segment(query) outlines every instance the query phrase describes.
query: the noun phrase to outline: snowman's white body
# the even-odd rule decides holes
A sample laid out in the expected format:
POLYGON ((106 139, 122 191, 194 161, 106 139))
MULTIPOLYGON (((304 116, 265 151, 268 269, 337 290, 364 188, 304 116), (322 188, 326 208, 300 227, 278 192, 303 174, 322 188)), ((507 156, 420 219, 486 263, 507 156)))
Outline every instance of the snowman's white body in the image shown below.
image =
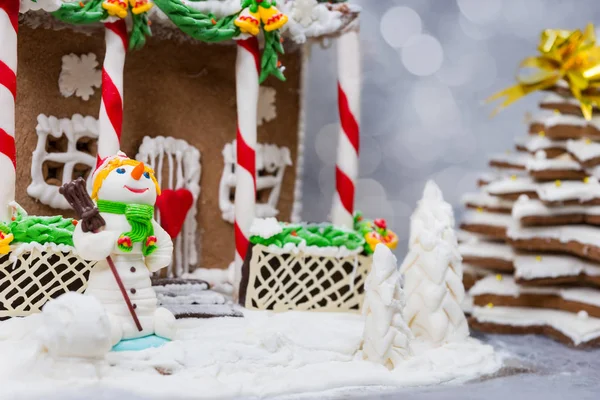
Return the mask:
MULTIPOLYGON (((175 332, 175 318, 167 309, 157 307, 157 298, 151 284, 150 274, 169 265, 172 259, 173 245, 170 237, 156 221, 152 220, 157 249, 148 256, 143 256, 141 243, 134 243, 131 252, 125 252, 118 248, 117 241, 120 235, 131 230, 131 226, 124 215, 105 213, 100 213, 107 224, 102 231, 95 233, 90 232, 84 233, 80 224, 76 227, 73 238, 76 250, 83 259, 99 260, 90 273, 85 294, 97 298, 103 305, 111 321, 112 341, 114 345, 121 340, 141 337, 153 334, 172 339, 175 332), (136 326, 114 276, 106 260, 107 255, 111 257, 137 315, 143 329, 139 331, 136 326)), ((101 199, 149 204, 154 204, 156 193, 141 197, 150 197, 150 199, 131 199, 129 194, 124 194, 123 199, 119 200, 119 187, 114 188, 112 176, 114 171, 108 175, 98 196, 101 199), (113 192, 109 195, 105 193, 109 189, 113 192)))

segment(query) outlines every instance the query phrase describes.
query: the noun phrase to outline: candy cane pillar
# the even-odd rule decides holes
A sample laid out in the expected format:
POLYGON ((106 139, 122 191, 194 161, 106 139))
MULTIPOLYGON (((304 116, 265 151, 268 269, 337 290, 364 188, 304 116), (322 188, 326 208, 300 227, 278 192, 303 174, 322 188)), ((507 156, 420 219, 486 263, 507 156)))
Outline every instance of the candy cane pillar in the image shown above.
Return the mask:
POLYGON ((98 166, 103 159, 116 154, 120 148, 120 140, 122 131, 123 111, 123 76, 125 60, 128 44, 127 28, 124 20, 119 20, 115 22, 105 24, 105 31, 106 51, 102 73, 102 96, 99 117, 98 166))
POLYGON ((338 104, 341 127, 337 151, 336 172, 336 193, 334 197, 331 215, 332 221, 334 225, 352 228, 353 224, 354 203, 355 197, 355 185, 358 173, 359 135, 360 97, 361 82, 360 75, 360 58, 358 30, 352 30, 342 34, 337 41, 338 53, 338 104))
POLYGON ((18 21, 20 0, 0 0, 0 177, 0 221, 7 221, 11 218, 8 203, 15 199, 16 168, 15 119, 16 78, 17 64, 17 43, 18 21))
POLYGON ((241 278, 241 267, 249 245, 249 230, 255 215, 256 193, 256 164, 257 122, 257 111, 259 88, 260 58, 258 40, 254 37, 237 41, 236 78, 236 89, 238 126, 236 140, 236 148, 237 162, 236 166, 235 215, 234 227, 236 252, 235 257, 235 266, 234 284, 238 289, 241 278))

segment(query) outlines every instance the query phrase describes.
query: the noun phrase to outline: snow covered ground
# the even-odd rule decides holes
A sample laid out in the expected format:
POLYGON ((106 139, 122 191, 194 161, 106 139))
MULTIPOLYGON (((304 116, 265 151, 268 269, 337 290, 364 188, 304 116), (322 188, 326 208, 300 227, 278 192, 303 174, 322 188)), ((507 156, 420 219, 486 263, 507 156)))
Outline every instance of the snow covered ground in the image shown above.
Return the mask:
POLYGON ((245 310, 245 318, 218 318, 202 320, 179 320, 177 340, 161 348, 137 352, 109 353, 105 361, 54 360, 41 350, 35 332, 40 322, 39 316, 0 322, 0 398, 47 398, 61 394, 61 398, 86 394, 85 398, 120 398, 159 399, 267 397, 327 391, 329 395, 368 393, 385 393, 398 388, 462 382, 496 372, 501 365, 501 356, 490 347, 473 339, 463 343, 450 345, 418 354, 391 372, 382 366, 362 360, 359 350, 364 325, 363 317, 351 314, 292 312, 278 314, 245 310))

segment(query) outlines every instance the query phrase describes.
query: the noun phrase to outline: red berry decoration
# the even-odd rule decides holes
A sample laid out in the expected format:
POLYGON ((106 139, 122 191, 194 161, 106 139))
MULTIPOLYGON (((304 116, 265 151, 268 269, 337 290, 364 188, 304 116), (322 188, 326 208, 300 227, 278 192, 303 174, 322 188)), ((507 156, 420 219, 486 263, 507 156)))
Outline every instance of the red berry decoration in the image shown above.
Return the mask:
POLYGON ((387 224, 385 220, 386 219, 376 219, 373 221, 375 225, 379 228, 384 230, 387 229, 387 224))

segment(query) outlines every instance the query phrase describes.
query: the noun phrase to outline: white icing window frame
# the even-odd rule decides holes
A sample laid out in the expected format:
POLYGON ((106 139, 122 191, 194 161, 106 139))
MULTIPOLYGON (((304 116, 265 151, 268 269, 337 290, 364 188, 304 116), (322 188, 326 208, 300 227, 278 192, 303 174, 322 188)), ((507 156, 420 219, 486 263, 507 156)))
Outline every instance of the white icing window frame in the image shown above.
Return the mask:
MULTIPOLYGON (((198 225, 196 218, 198 207, 198 202, 201 189, 200 183, 201 171, 201 155, 199 150, 184 140, 171 137, 158 136, 154 137, 145 136, 138 150, 136 159, 145 163, 155 170, 157 180, 162 189, 166 188, 174 190, 185 188, 191 192, 194 200, 192 206, 187 214, 181 231, 174 241, 174 259, 167 269, 168 277, 179 277, 189 272, 198 265, 197 236, 198 225), (163 167, 165 162, 168 163, 168 176, 163 177, 163 167)), ((156 219, 160 224, 160 216, 157 211, 156 219)))
MULTIPOLYGON (((263 218, 276 217, 280 211, 277 208, 286 167, 292 165, 290 150, 286 147, 281 147, 271 144, 257 144, 256 151, 256 187, 257 191, 267 189, 271 189, 267 203, 256 203, 256 217, 263 218), (265 171, 274 175, 260 176, 259 171, 265 171)), ((222 218, 226 221, 233 224, 234 220, 234 204, 231 199, 231 195, 236 186, 235 168, 236 162, 236 140, 226 144, 222 152, 224 161, 224 165, 219 187, 219 207, 222 213, 222 218)))
MULTIPOLYGON (((46 161, 50 161, 64 164, 62 176, 62 184, 69 182, 73 179, 73 170, 76 164, 83 164, 88 166, 93 170, 96 164, 95 155, 77 150, 77 143, 80 139, 85 137, 98 140, 98 120, 91 116, 74 115, 70 118, 60 118, 40 114, 37 118, 36 132, 38 137, 36 148, 32 153, 31 174, 32 181, 27 190, 28 195, 55 209, 71 209, 70 205, 59 192, 59 186, 51 185, 46 182, 43 175, 43 166, 46 161), (68 142, 66 152, 47 152, 46 148, 47 140, 49 135, 59 140, 64 134, 68 142)), ((87 189, 91 192, 92 180, 91 182, 92 173, 90 173, 87 180, 87 189)))

